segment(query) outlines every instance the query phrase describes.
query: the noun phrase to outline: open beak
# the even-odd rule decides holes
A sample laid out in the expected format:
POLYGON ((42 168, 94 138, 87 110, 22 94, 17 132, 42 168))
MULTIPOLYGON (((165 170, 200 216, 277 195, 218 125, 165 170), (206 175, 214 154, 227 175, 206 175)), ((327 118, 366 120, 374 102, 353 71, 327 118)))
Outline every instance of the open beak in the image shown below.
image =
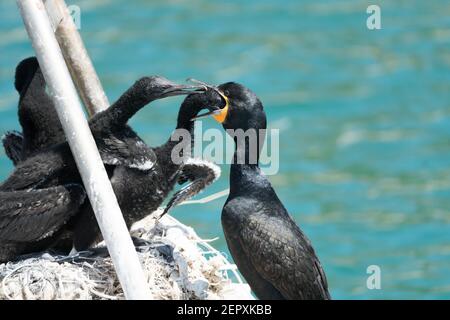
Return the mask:
POLYGON ((217 122, 222 123, 226 120, 228 114, 229 108, 229 101, 227 97, 221 92, 218 89, 217 91, 225 101, 225 105, 223 108, 219 108, 197 116, 191 119, 191 121, 193 121, 204 118, 210 116, 212 116, 217 122))
POLYGON ((226 119, 228 114, 229 108, 229 102, 228 98, 221 92, 219 91, 217 92, 221 95, 225 102, 225 106, 222 109, 221 108, 219 113, 215 114, 212 115, 215 120, 220 123, 223 123, 226 119))
POLYGON ((205 83, 195 79, 190 78, 187 80, 196 83, 200 85, 206 90, 210 89, 216 92, 221 96, 225 103, 225 106, 222 108, 217 107, 213 110, 203 114, 197 116, 192 118, 191 121, 193 121, 204 118, 210 116, 212 116, 217 122, 222 123, 225 121, 229 110, 229 101, 228 99, 217 87, 209 85, 205 83))
POLYGON ((193 93, 200 93, 206 91, 206 87, 202 85, 181 85, 175 84, 166 89, 162 92, 162 97, 167 97, 181 95, 187 95, 193 93))

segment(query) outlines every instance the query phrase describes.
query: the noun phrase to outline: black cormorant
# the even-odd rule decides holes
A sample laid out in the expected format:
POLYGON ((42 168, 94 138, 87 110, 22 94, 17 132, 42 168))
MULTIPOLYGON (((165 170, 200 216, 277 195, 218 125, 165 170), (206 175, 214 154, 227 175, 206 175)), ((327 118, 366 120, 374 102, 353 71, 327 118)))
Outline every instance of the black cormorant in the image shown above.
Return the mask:
POLYGON ((221 218, 224 232, 228 247, 240 271, 259 299, 330 299, 326 277, 318 258, 310 242, 291 217, 276 194, 269 181, 261 171, 258 164, 259 156, 265 137, 259 133, 266 128, 266 116, 261 102, 255 94, 240 84, 229 82, 215 88, 217 93, 223 97, 223 102, 215 106, 210 106, 207 115, 212 114, 235 140, 236 148, 233 162, 230 173, 230 194, 224 205, 221 218), (248 130, 256 130, 253 141, 250 137, 239 141, 236 134, 239 129, 250 133, 248 137, 253 136, 248 130))
POLYGON ((18 109, 19 121, 22 128, 22 134, 14 131, 6 133, 2 140, 6 153, 15 165, 20 161, 39 151, 46 149, 57 144, 66 141, 61 124, 56 114, 56 110, 53 102, 46 91, 46 84, 43 74, 35 57, 30 57, 20 62, 16 68, 15 77, 15 87, 20 95, 18 109))
MULTIPOLYGON (((116 166, 110 179, 126 222, 129 227, 136 222, 157 209, 172 190, 177 182, 181 184, 190 181, 187 185, 173 195, 163 212, 166 213, 175 205, 197 194, 218 178, 220 174, 220 168, 212 163, 191 157, 191 149, 181 147, 190 141, 180 140, 180 133, 189 133, 182 138, 194 139, 194 119, 200 110, 211 104, 217 104, 217 97, 210 95, 202 95, 198 93, 193 93, 184 100, 179 109, 176 128, 166 143, 156 148, 146 147, 150 151, 155 154, 157 161, 152 163, 152 170, 145 170, 128 166, 116 166), (182 161, 174 162, 175 152, 179 152, 178 157, 182 161), (194 97, 199 94, 199 98, 194 97), (183 154, 186 150, 187 154, 183 154)), ((101 235, 93 213, 88 211, 83 213, 77 222, 74 232, 74 243, 77 250, 85 249, 98 239, 101 235)))

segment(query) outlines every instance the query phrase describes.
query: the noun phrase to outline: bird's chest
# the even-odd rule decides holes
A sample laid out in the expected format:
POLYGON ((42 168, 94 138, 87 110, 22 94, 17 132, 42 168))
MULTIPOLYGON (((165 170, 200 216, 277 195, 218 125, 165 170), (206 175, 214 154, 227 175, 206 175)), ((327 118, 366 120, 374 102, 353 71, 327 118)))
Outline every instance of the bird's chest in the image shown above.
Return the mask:
POLYGON ((267 204, 261 199, 246 197, 238 197, 231 200, 226 203, 223 209, 221 218, 224 231, 229 240, 240 241, 248 238, 248 233, 254 234, 260 232, 265 222, 269 221, 274 217, 271 217, 267 204))
POLYGON ((120 167, 117 171, 116 169, 111 180, 114 190, 118 198, 119 204, 122 210, 123 214, 129 217, 129 219, 136 221, 152 212, 158 208, 164 199, 168 191, 167 190, 166 182, 159 176, 157 167, 152 170, 144 171, 132 168, 120 167))
POLYGON ((229 240, 235 240, 237 241, 241 233, 244 228, 249 222, 249 217, 251 217, 252 211, 251 206, 248 206, 245 199, 238 198, 240 199, 233 200, 226 203, 223 209, 221 217, 222 226, 225 234, 229 240))

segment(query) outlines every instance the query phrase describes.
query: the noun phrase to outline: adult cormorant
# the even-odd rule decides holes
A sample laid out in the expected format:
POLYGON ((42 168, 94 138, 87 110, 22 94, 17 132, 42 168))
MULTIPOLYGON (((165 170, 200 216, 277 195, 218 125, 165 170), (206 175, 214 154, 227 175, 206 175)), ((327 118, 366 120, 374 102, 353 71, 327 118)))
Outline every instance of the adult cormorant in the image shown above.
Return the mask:
POLYGON ((224 205, 221 218, 227 244, 236 264, 258 298, 263 299, 330 299, 326 277, 320 263, 310 242, 287 212, 265 175, 261 171, 258 164, 260 151, 263 145, 265 137, 266 122, 266 116, 261 102, 255 94, 240 84, 230 82, 221 85, 214 90, 223 97, 223 102, 215 106, 210 106, 208 115, 212 114, 234 139, 236 146, 233 162, 230 173, 230 194, 224 205), (248 134, 239 136, 239 129, 248 134))
MULTIPOLYGON (((146 145, 126 124, 127 120, 141 108, 153 100, 173 95, 190 93, 198 87, 176 85, 161 77, 146 77, 138 81, 111 107, 93 117, 89 123, 103 160, 105 164, 128 226, 140 219, 157 208, 172 189, 182 168, 183 172, 181 176, 193 181, 190 185, 176 196, 191 196, 218 177, 214 167, 197 163, 181 163, 175 166, 165 161, 170 161, 170 145, 177 145, 172 140, 154 150, 146 145), (191 190, 188 194, 184 190, 191 190)), ((3 259, 10 259, 25 251, 34 251, 48 247, 57 240, 73 238, 76 250, 84 250, 101 236, 90 204, 86 201, 76 201, 69 197, 63 203, 67 215, 63 222, 70 220, 65 230, 45 233, 45 241, 40 241, 42 246, 36 245, 36 239, 29 241, 19 230, 25 230, 21 223, 33 220, 23 218, 43 210, 49 218, 57 216, 54 203, 61 199, 61 188, 67 189, 75 184, 81 187, 81 179, 67 143, 62 143, 49 149, 43 150, 19 162, 14 172, 0 187, 0 230, 0 239, 2 243, 3 259), (18 209, 10 202, 20 199, 19 203, 32 203, 35 205, 18 209), (10 230, 17 230, 16 238, 9 240, 10 230), (17 249, 14 254, 11 246, 17 249), (21 236, 24 243, 19 242, 21 236), (46 197, 41 196, 46 191, 46 197)), ((190 120, 192 108, 188 106, 189 98, 179 112, 178 127, 190 129, 193 124, 190 120)), ((199 111, 204 106, 197 106, 199 111)))

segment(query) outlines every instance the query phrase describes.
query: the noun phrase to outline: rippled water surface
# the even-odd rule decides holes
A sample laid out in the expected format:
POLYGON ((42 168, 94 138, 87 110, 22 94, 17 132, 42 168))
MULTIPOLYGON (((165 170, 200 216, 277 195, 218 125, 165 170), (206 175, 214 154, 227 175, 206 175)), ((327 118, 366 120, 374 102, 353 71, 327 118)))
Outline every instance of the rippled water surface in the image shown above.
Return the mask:
MULTIPOLYGON (((361 0, 343 1, 258 0, 248 1, 144 1, 80 0, 67 3, 80 5, 82 12, 81 33, 110 100, 114 100, 141 75, 160 74, 177 81, 192 77, 215 83, 238 81, 254 90, 264 103, 271 127, 280 129, 280 172, 270 178, 284 204, 310 238, 324 264, 333 298, 356 298, 450 298, 450 1, 378 1, 382 10, 382 31, 369 31, 366 27, 366 9, 369 3, 361 0), (366 268, 374 263, 382 269, 382 290, 366 289, 366 268)), ((20 128, 17 119, 17 97, 12 81, 15 66, 21 59, 33 54, 14 2, 2 0, 0 8, 0 131, 20 128)), ((152 104, 130 122, 149 145, 157 145, 165 141, 174 127, 180 97, 152 104)), ((220 238, 213 244, 222 251, 227 252, 220 223, 223 198, 205 205, 178 206, 173 213, 178 219, 193 226, 203 238, 220 238)), ((0 178, 4 179, 13 168, 2 149, 0 153, 0 178)), ((223 176, 206 194, 222 190, 228 186, 228 169, 223 165, 223 176)), ((204 127, 219 127, 211 120, 205 120, 204 127)))

